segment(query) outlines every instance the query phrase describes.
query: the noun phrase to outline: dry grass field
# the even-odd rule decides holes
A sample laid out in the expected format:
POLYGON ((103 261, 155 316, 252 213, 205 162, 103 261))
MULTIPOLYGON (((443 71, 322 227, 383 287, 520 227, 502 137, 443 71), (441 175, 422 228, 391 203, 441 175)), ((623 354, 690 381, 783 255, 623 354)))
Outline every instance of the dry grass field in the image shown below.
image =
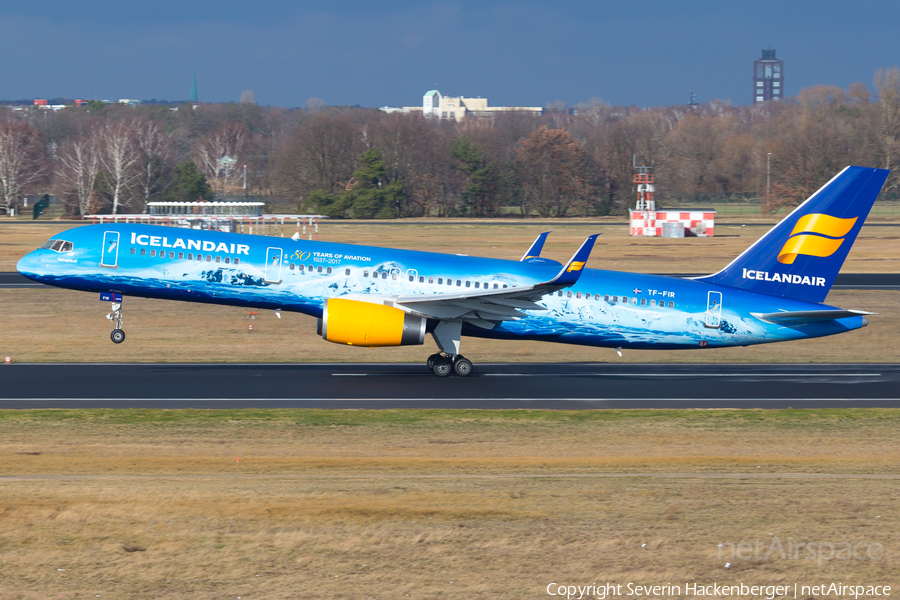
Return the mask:
MULTIPOLYGON (((429 338, 425 346, 371 350, 328 344, 315 335, 315 320, 301 315, 285 313, 280 321, 271 312, 261 311, 254 321, 247 320, 244 309, 129 298, 125 307, 125 329, 129 337, 122 346, 109 342, 108 304, 99 302, 94 294, 57 290, 12 289, 0 291, 0 302, 4 308, 0 353, 18 362, 64 361, 69 362, 265 361, 286 362, 373 361, 417 362, 423 360, 434 348, 429 338)), ((465 338, 464 353, 476 362, 500 361, 751 362, 836 362, 859 361, 887 362, 896 360, 900 326, 896 292, 834 291, 827 301, 838 306, 877 312, 866 329, 841 336, 839 344, 832 338, 727 350, 682 352, 630 351, 621 359, 610 350, 531 342, 502 342, 465 338)), ((722 223, 715 238, 671 239, 631 239, 624 225, 561 221, 545 247, 544 255, 565 261, 589 233, 602 231, 589 264, 603 268, 649 272, 711 272, 723 266, 765 232, 767 227, 733 227, 722 223)), ((324 223, 319 239, 448 252, 466 251, 471 254, 517 259, 539 232, 552 228, 513 221, 489 221, 479 224, 426 221, 410 222, 324 223)), ((844 265, 844 272, 892 272, 900 265, 900 227, 865 227, 844 265)), ((69 224, 56 222, 20 225, 0 224, 0 271, 13 270, 17 258, 69 224)))
POLYGON ((814 584, 830 581, 897 586, 897 476, 900 452, 896 437, 900 413, 886 410, 724 411, 95 411, 0 411, 0 598, 257 598, 496 598, 547 597, 547 584, 637 583, 814 584), (776 536, 780 541, 882 544, 877 560, 813 560, 780 558, 742 560, 719 554, 718 544, 761 541, 763 556, 776 536))
MULTIPOLYGON (((468 221, 420 219, 354 222, 341 221, 323 222, 320 227, 319 240, 429 251, 466 254, 518 260, 541 231, 553 230, 542 255, 565 262, 589 234, 601 232, 588 265, 598 268, 649 273, 687 273, 714 272, 723 267, 765 233, 774 223, 773 219, 742 219, 743 226, 719 221, 714 238, 634 238, 628 235, 628 228, 620 218, 590 220, 562 219, 549 224, 515 220, 483 220, 476 223, 468 221)), ((900 227, 864 227, 843 268, 848 273, 893 272, 900 266, 900 227)), ((0 271, 14 271, 17 260, 56 233, 83 224, 61 221, 17 224, 0 222, 0 271)), ((285 226, 285 236, 289 237, 294 230, 285 226)), ((278 237, 280 230, 271 232, 278 237)))

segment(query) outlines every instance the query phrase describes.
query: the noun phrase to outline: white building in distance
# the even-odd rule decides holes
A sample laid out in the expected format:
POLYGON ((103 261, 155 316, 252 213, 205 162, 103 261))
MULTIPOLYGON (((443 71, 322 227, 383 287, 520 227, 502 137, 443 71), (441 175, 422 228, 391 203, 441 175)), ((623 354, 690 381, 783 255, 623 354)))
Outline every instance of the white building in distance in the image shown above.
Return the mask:
POLYGON ((430 90, 423 96, 423 103, 421 107, 384 107, 380 110, 389 113, 406 113, 421 112, 427 118, 455 120, 461 120, 467 117, 492 117, 500 113, 523 113, 535 115, 541 115, 544 110, 540 107, 504 107, 488 106, 488 99, 479 97, 475 98, 444 96, 437 90, 430 90))

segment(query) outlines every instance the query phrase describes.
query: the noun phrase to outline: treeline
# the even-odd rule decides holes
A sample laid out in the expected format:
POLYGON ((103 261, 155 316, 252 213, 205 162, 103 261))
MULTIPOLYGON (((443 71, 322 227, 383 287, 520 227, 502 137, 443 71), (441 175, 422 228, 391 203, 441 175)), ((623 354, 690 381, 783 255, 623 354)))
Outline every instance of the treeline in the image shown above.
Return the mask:
POLYGON ((659 203, 691 200, 760 199, 764 212, 798 204, 849 163, 893 170, 884 194, 896 199, 900 175, 900 73, 896 67, 875 74, 876 97, 861 83, 844 90, 830 86, 815 86, 784 102, 738 107, 717 100, 705 105, 650 108, 609 106, 598 101, 576 107, 548 109, 544 115, 499 114, 489 119, 430 121, 418 114, 386 114, 375 109, 333 108, 287 110, 246 104, 182 106, 88 106, 55 112, 0 110, 0 205, 8 207, 24 195, 49 192, 62 198, 69 214, 142 212, 151 200, 194 200, 246 193, 267 200, 273 209, 315 211, 334 217, 370 218, 529 215, 552 217, 622 214, 633 199, 633 161, 653 167, 659 203))

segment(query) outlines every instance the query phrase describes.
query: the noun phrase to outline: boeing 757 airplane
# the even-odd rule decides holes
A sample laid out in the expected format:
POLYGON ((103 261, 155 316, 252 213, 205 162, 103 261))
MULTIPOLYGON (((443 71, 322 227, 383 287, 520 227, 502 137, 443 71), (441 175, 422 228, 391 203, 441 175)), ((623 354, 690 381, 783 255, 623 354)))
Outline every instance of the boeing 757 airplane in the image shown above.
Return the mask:
POLYGON ((719 273, 690 279, 585 268, 597 235, 590 236, 565 265, 540 256, 547 233, 542 233, 519 261, 133 224, 90 225, 65 231, 21 259, 16 269, 27 278, 54 286, 97 293, 112 304, 112 341, 121 344, 124 295, 300 312, 318 318, 318 333, 329 342, 365 347, 421 345, 430 333, 439 349, 426 363, 438 376, 467 376, 474 367, 460 352, 461 336, 548 341, 620 349, 677 349, 729 347, 821 337, 864 327, 869 313, 822 304, 888 175, 886 170, 848 166, 719 273))

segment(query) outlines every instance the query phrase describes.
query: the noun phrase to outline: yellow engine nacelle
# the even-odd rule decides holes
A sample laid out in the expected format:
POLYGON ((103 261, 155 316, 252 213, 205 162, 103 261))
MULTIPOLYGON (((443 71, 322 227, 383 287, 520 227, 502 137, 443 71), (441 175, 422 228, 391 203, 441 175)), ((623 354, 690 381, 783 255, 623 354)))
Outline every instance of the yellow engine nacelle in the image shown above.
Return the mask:
POLYGON ((424 343, 426 319, 411 315, 395 307, 341 298, 332 298, 325 301, 322 318, 318 323, 318 333, 327 341, 355 346, 378 347, 412 345, 420 345, 424 343))

